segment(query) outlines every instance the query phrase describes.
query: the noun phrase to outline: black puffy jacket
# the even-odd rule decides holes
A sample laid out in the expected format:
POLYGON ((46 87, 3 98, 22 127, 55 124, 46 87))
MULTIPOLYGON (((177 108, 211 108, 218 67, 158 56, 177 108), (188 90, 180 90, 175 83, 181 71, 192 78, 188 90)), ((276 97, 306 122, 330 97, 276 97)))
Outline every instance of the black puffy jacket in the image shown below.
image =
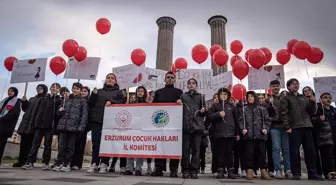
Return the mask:
POLYGON ((321 104, 318 105, 318 109, 316 112, 312 117, 312 121, 314 126, 314 134, 316 137, 316 142, 319 147, 321 146, 328 145, 333 145, 333 138, 332 131, 329 119, 332 113, 332 110, 329 110, 325 108, 324 107, 323 109, 321 104), (321 120, 320 117, 324 112, 325 120, 321 120))
POLYGON ((62 100, 60 97, 61 96, 52 96, 49 94, 46 95, 48 96, 43 97, 41 100, 40 106, 39 106, 37 114, 35 121, 35 128, 38 128, 52 130, 54 131, 57 128, 55 128, 58 123, 59 119, 59 116, 57 116, 57 110, 61 104, 62 100))

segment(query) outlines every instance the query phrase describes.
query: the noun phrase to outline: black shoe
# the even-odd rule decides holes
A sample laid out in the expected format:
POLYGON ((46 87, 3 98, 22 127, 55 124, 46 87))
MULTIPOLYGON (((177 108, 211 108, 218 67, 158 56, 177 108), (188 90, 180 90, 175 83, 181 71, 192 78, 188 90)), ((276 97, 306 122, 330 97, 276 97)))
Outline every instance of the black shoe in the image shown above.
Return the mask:
POLYGON ((170 177, 177 178, 178 176, 177 171, 171 171, 170 176, 170 177))
POLYGON ((324 181, 324 179, 320 176, 310 176, 312 177, 308 177, 308 180, 320 181, 324 181))
POLYGON ((135 176, 142 176, 142 175, 141 171, 135 171, 135 176))
POLYGON ((198 179, 198 175, 196 174, 191 174, 190 177, 192 179, 198 179))
POLYGON ((189 179, 190 177, 191 176, 187 173, 184 173, 182 176, 183 179, 189 179))
POLYGON ((25 163, 15 162, 12 166, 12 167, 17 168, 18 167, 22 167, 24 164, 25 163))
POLYGON ((236 179, 235 169, 233 168, 231 169, 229 169, 228 172, 228 178, 231 179, 236 179))
POLYGON ((150 174, 152 175, 150 176, 154 176, 159 177, 163 176, 163 172, 158 170, 156 170, 150 174))
POLYGON ((300 175, 293 175, 292 181, 293 180, 301 180, 301 179, 300 175))
POLYGON ((133 172, 129 170, 127 170, 122 174, 125 175, 133 175, 133 172))

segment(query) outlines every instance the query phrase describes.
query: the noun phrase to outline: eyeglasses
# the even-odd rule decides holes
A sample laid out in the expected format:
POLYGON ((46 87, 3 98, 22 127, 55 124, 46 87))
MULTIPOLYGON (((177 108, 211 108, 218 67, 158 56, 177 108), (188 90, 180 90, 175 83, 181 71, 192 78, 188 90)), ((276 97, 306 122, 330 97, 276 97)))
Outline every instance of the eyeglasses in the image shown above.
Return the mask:
POLYGON ((176 77, 170 76, 165 77, 168 79, 174 79, 176 77))

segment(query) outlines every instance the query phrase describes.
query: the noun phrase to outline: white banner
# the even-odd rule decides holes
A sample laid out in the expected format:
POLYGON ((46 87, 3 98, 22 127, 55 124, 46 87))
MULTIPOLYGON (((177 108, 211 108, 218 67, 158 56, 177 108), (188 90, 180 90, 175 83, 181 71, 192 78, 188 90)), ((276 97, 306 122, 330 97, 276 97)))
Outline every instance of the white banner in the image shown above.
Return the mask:
POLYGON ((133 64, 129 64, 129 65, 122 66, 113 68, 113 72, 117 77, 117 81, 120 88, 121 89, 129 88, 134 87, 138 85, 141 85, 146 83, 145 74, 145 64, 144 64, 140 66, 139 67, 133 64))
POLYGON ((192 78, 196 79, 198 82, 198 92, 203 94, 205 95, 205 99, 208 100, 212 99, 213 93, 212 81, 213 77, 213 73, 212 69, 201 69, 203 70, 195 69, 181 69, 183 70, 178 70, 176 74, 176 83, 175 87, 180 89, 184 92, 188 91, 187 85, 187 81, 192 78))
POLYGON ((102 58, 96 57, 87 57, 86 59, 79 63, 73 58, 69 58, 64 76, 65 79, 75 79, 92 80, 96 80, 97 75, 101 59, 102 58))
POLYGON ((249 68, 248 79, 248 90, 260 90, 269 89, 269 85, 270 81, 274 80, 278 80, 280 82, 280 86, 281 88, 285 88, 285 82, 284 69, 283 65, 270 65, 268 66, 264 66, 264 67, 257 70, 251 67, 249 68))
POLYGON ((317 99, 319 99, 321 94, 326 93, 330 93, 333 98, 333 101, 335 101, 336 97, 336 76, 330 76, 328 77, 317 77, 313 78, 314 84, 315 94, 317 99))
POLYGON ((33 59, 19 60, 15 61, 13 66, 13 70, 12 70, 10 83, 20 83, 33 82, 44 81, 45 79, 45 74, 47 62, 48 58, 36 58, 38 59, 33 59))
POLYGON ((115 157, 138 158, 159 158, 180 159, 182 155, 182 106, 175 104, 125 104, 121 105, 114 105, 109 107, 105 107, 103 126, 100 148, 100 152, 99 156, 104 157, 115 157))

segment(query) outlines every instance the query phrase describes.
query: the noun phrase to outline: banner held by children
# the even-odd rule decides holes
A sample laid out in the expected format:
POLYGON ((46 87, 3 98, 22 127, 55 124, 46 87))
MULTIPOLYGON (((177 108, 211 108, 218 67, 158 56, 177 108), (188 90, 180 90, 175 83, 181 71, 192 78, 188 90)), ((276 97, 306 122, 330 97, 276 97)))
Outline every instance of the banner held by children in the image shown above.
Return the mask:
POLYGON ((182 156, 182 106, 177 104, 168 103, 166 104, 131 104, 115 105, 107 107, 105 109, 102 134, 100 148, 100 157, 115 157, 138 158, 157 158, 180 159, 182 156))
POLYGON ((18 60, 14 62, 10 83, 22 83, 35 82, 44 81, 45 79, 45 74, 47 62, 48 58, 39 58, 35 59, 32 59, 18 60))
POLYGON ((113 72, 117 77, 117 81, 120 89, 131 88, 136 86, 140 84, 144 84, 146 80, 145 79, 145 64, 144 64, 140 66, 139 67, 133 64, 128 64, 130 65, 126 65, 118 67, 113 68, 113 72))
POLYGON ((76 59, 72 58, 69 58, 66 70, 64 74, 64 78, 67 79, 73 79, 92 80, 96 80, 97 75, 101 59, 102 58, 96 57, 87 57, 86 59, 80 62, 77 62, 76 59))
POLYGON ((248 89, 251 90, 259 90, 268 89, 270 81, 274 80, 278 80, 280 82, 280 86, 281 88, 285 88, 285 84, 284 67, 283 65, 268 65, 270 66, 265 66, 257 70, 254 68, 250 67, 248 75, 248 89))
POLYGON ((326 77, 317 77, 313 78, 314 83, 314 87, 317 100, 318 99, 319 99, 321 94, 326 93, 330 93, 332 97, 336 97, 336 76, 330 76, 326 77))

